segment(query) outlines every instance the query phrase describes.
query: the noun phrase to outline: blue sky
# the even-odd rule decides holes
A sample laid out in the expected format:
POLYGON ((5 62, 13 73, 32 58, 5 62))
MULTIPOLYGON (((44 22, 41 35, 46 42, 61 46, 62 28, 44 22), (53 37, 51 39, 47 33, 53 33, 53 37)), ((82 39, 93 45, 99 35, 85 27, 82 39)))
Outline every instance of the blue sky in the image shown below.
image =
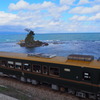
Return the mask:
POLYGON ((19 32, 19 31, 23 32, 25 28, 29 28, 33 30, 37 33, 68 33, 73 32, 71 33, 78 32, 100 32, 100 0, 2 0, 2 2, 0 4, 0 32, 5 31, 10 32, 19 32))

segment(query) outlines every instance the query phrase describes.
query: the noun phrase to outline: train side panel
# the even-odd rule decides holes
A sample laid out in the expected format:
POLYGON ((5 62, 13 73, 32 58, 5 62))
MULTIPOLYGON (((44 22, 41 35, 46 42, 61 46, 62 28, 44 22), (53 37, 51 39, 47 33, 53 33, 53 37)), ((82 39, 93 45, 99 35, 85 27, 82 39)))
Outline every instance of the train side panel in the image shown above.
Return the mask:
POLYGON ((4 58, 1 57, 0 60, 3 60, 8 62, 7 66, 6 64, 7 67, 0 67, 0 71, 6 74, 15 75, 20 77, 22 76, 26 78, 27 80, 27 78, 36 80, 41 82, 45 82, 58 85, 58 86, 62 87, 62 86, 66 88, 72 88, 77 90, 81 90, 94 93, 98 93, 100 89, 99 90, 98 85, 100 82, 100 72, 99 74, 100 70, 99 69, 95 69, 78 66, 64 65, 51 63, 47 63, 34 61, 22 60, 18 59, 4 58), (15 66, 17 63, 18 65, 20 61, 22 63, 21 65, 21 69, 16 69, 15 66), (8 64, 11 64, 13 62, 14 67, 12 68, 9 67, 8 64), (25 69, 28 65, 29 69, 30 70, 25 69))

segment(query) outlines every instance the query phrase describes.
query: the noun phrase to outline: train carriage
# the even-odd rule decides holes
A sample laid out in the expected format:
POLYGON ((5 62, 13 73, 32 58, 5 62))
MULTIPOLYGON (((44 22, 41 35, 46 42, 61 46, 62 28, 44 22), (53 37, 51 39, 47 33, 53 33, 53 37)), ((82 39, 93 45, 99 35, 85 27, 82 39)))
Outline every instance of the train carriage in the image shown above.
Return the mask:
POLYGON ((57 90, 66 91, 69 93, 75 94, 77 96, 85 98, 87 97, 100 100, 100 61, 94 60, 94 58, 93 56, 83 55, 73 55, 75 54, 70 55, 67 57, 59 57, 54 55, 42 54, 43 53, 37 54, 26 54, 16 53, 4 52, 0 52, 0 74, 2 74, 10 76, 22 80, 20 81, 29 82, 35 85, 41 82, 42 83, 46 83, 51 84, 52 89, 57 90))

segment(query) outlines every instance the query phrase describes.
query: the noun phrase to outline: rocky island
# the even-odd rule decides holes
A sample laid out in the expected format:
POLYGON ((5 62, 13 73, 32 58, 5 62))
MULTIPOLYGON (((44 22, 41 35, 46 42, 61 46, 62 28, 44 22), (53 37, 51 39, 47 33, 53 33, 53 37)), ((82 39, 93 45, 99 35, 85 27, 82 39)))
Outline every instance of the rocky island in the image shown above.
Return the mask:
POLYGON ((34 40, 34 35, 35 35, 34 31, 33 31, 29 29, 24 29, 28 32, 29 32, 26 37, 25 40, 20 40, 20 42, 18 44, 22 47, 29 47, 29 48, 41 46, 47 46, 48 44, 48 43, 37 40, 34 40))

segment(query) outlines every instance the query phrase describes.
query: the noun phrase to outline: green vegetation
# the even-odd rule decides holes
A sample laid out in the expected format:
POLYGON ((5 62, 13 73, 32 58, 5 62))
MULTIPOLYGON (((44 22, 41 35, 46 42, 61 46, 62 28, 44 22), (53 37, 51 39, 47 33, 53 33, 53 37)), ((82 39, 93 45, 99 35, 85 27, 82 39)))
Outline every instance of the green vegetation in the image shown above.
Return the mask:
POLYGON ((7 91, 8 91, 10 90, 6 87, 2 85, 1 87, 0 85, 0 93, 7 91))
POLYGON ((30 31, 28 35, 27 33, 27 37, 25 39, 25 43, 28 44, 33 44, 35 42, 34 39, 34 35, 33 37, 34 33, 33 31, 30 31))
POLYGON ((37 40, 38 41, 34 40, 34 35, 35 35, 34 31, 32 31, 28 29, 25 30, 29 32, 26 37, 25 40, 21 40, 18 44, 22 47, 30 47, 28 48, 32 47, 45 46, 47 46, 49 44, 44 42, 37 40))
POLYGON ((9 86, 0 86, 0 93, 2 93, 9 96, 16 98, 20 100, 32 100, 31 96, 29 95, 26 94, 28 93, 25 93, 19 90, 9 86))

